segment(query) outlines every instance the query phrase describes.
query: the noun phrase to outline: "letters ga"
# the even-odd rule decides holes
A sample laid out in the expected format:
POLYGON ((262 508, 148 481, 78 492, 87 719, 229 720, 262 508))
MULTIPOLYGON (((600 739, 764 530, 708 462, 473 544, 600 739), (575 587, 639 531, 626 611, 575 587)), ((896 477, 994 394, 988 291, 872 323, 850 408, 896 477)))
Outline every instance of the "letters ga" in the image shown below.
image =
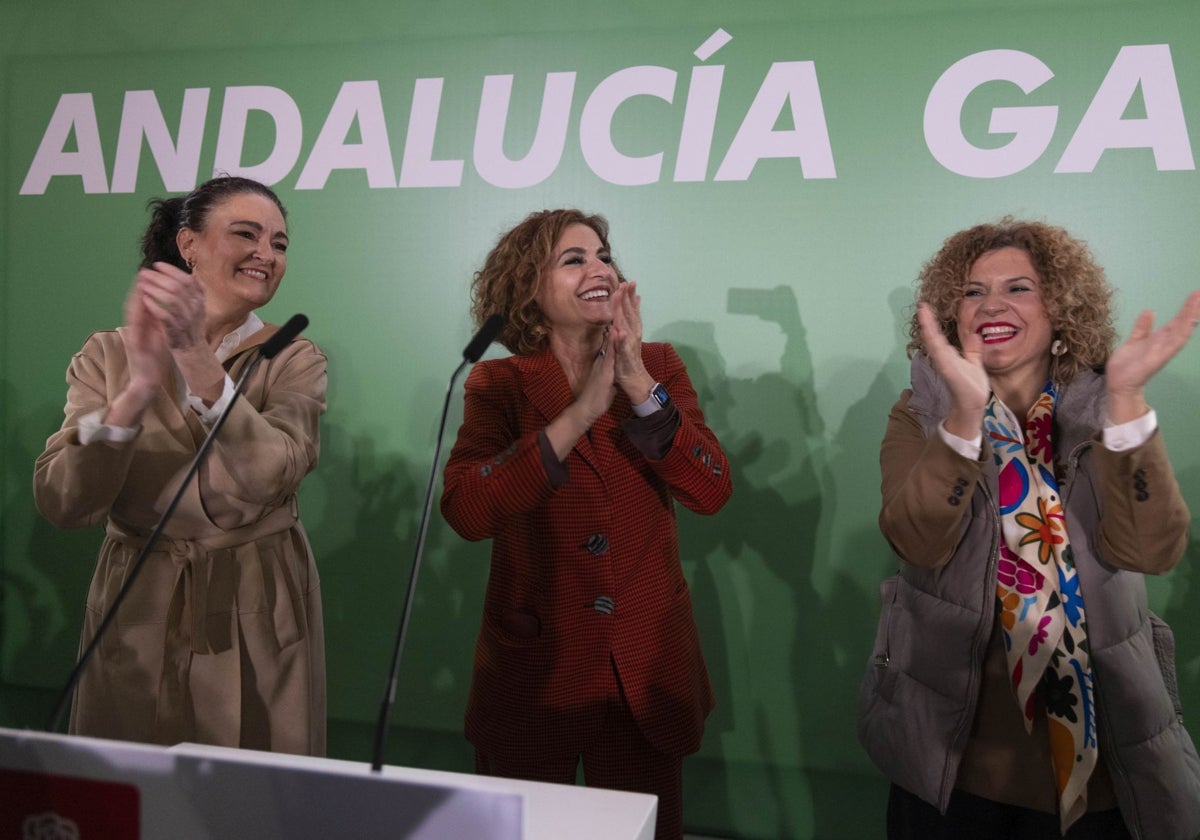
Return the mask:
MULTIPOLYGON (((24 195, 44 193, 52 177, 79 176, 85 193, 134 192, 144 139, 167 190, 186 191, 196 185, 210 89, 186 89, 176 139, 172 138, 153 90, 126 91, 110 184, 92 93, 61 94, 19 192, 24 195), (75 151, 66 150, 73 133, 75 151)), ((423 78, 415 80, 398 178, 378 81, 343 82, 302 167, 294 188, 322 189, 333 170, 363 170, 370 188, 461 186, 465 158, 434 159, 434 150, 444 79, 423 78), (346 142, 356 122, 361 142, 346 142)), ((986 82, 1007 81, 1029 95, 1055 76, 1036 56, 1014 50, 992 50, 969 55, 949 67, 930 89, 924 112, 924 139, 935 161, 950 171, 972 178, 998 178, 1018 173, 1035 163, 1048 148, 1059 123, 1057 106, 993 107, 987 132, 1011 137, 1000 148, 976 148, 964 136, 960 119, 966 98, 986 82)), ((1168 44, 1122 46, 1053 171, 1091 172, 1106 149, 1149 148, 1159 171, 1195 169, 1184 112, 1168 44), (1140 87, 1146 113, 1141 119, 1122 116, 1140 87)), ((713 177, 713 181, 745 181, 762 158, 795 158, 805 179, 837 177, 814 63, 810 61, 773 62, 713 177), (793 128, 776 129, 783 114, 789 114, 793 128)), ((484 77, 471 159, 476 173, 493 186, 516 189, 540 184, 557 170, 565 147, 576 86, 574 71, 546 75, 538 123, 531 145, 522 159, 509 159, 503 148, 514 76, 496 75, 484 77)), ((244 86, 225 88, 214 156, 214 172, 237 173, 272 184, 282 181, 298 165, 304 143, 302 115, 294 100, 278 87, 244 86), (248 165, 242 161, 247 119, 252 110, 265 113, 275 124, 275 143, 264 160, 248 165)), ((582 157, 595 176, 617 185, 641 185, 662 181, 664 152, 643 156, 626 155, 616 148, 611 132, 621 105, 636 97, 651 97, 673 105, 679 73, 663 66, 638 66, 621 69, 600 82, 584 103, 577 131, 582 157)), ((678 126, 674 182, 707 180, 724 66, 693 66, 678 126)))

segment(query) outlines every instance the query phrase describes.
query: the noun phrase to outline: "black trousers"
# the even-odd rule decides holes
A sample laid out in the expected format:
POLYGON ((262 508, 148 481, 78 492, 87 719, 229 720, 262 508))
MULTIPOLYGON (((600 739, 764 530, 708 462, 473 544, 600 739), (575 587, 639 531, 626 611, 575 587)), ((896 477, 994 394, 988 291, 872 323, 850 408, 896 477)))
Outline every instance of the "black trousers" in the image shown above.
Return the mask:
MULTIPOLYGON (((887 837, 891 840, 1038 840, 1061 840, 1059 815, 996 802, 956 790, 952 794, 946 814, 942 815, 937 808, 893 783, 890 788, 887 817, 887 837)), ((1066 840, 1127 840, 1131 837, 1117 808, 1087 813, 1072 825, 1065 836, 1066 840)))

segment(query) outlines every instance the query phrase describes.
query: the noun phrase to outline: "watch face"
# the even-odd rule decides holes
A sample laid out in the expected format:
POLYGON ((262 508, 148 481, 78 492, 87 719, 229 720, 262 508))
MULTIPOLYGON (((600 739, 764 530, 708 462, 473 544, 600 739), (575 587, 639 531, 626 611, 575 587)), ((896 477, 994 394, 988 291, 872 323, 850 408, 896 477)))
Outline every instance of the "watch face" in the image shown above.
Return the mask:
POLYGON ((670 399, 669 395, 665 388, 662 384, 656 384, 651 392, 651 396, 658 402, 660 406, 665 406, 669 403, 670 399))

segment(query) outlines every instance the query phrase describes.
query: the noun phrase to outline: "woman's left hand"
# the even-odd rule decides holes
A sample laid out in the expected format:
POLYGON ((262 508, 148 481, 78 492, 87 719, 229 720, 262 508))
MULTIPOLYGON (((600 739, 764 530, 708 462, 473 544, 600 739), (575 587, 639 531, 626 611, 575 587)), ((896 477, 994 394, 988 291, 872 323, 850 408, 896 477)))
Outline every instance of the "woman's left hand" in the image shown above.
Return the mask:
POLYGON ((1140 313, 1127 340, 1116 349, 1107 361, 1106 370, 1107 395, 1109 420, 1116 425, 1144 415, 1148 409, 1144 399, 1144 387, 1187 343, 1200 319, 1200 289, 1190 294, 1177 314, 1159 329, 1153 329, 1154 313, 1148 309, 1140 313))
POLYGON ((629 397, 631 401, 636 404, 646 399, 656 382, 645 369, 641 354, 642 334, 642 322, 640 314, 640 301, 635 282, 626 282, 618 286, 610 299, 613 316, 608 335, 608 346, 615 355, 615 382, 629 397))
POLYGON ((159 321, 166 336, 168 348, 191 393, 211 407, 220 397, 225 387, 225 371, 209 345, 206 332, 205 290, 199 278, 168 263, 156 262, 152 267, 139 271, 139 288, 143 289, 149 311, 159 321))
POLYGON ((173 353, 205 346, 205 298, 203 288, 195 276, 167 263, 157 261, 152 267, 139 270, 139 287, 147 301, 148 308, 162 326, 167 338, 168 346, 173 353))

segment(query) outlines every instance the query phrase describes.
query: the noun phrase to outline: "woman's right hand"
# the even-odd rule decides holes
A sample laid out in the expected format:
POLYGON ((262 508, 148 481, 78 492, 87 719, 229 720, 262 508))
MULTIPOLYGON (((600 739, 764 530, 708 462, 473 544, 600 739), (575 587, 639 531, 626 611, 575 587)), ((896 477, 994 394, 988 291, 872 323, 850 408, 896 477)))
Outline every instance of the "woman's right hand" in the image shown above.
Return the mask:
POLYGON ((582 414, 588 428, 609 409, 616 393, 616 367, 617 355, 607 334, 592 364, 591 369, 575 402, 582 414))
POLYGON ((139 275, 135 280, 126 302, 125 315, 128 338, 126 344, 129 359, 131 380, 152 385, 160 384, 168 367, 170 356, 166 334, 161 324, 149 310, 145 291, 139 275))
POLYGON ((615 355, 606 335, 604 342, 593 360, 586 379, 575 400, 556 418, 546 427, 545 432, 550 443, 560 461, 565 460, 573 446, 609 408, 616 394, 615 373, 615 355))
POLYGON ((951 395, 951 408, 945 422, 945 429, 958 437, 970 440, 980 434, 984 412, 990 398, 991 389, 982 360, 982 339, 974 333, 967 335, 961 351, 949 342, 942 331, 936 315, 929 303, 919 302, 917 316, 927 354, 934 368, 946 383, 951 395))
POLYGON ((125 324, 124 343, 127 356, 129 377, 127 385, 111 402, 102 421, 110 425, 130 427, 140 424, 142 416, 155 391, 165 380, 171 357, 163 328, 147 307, 144 293, 139 276, 135 278, 124 305, 125 324))

